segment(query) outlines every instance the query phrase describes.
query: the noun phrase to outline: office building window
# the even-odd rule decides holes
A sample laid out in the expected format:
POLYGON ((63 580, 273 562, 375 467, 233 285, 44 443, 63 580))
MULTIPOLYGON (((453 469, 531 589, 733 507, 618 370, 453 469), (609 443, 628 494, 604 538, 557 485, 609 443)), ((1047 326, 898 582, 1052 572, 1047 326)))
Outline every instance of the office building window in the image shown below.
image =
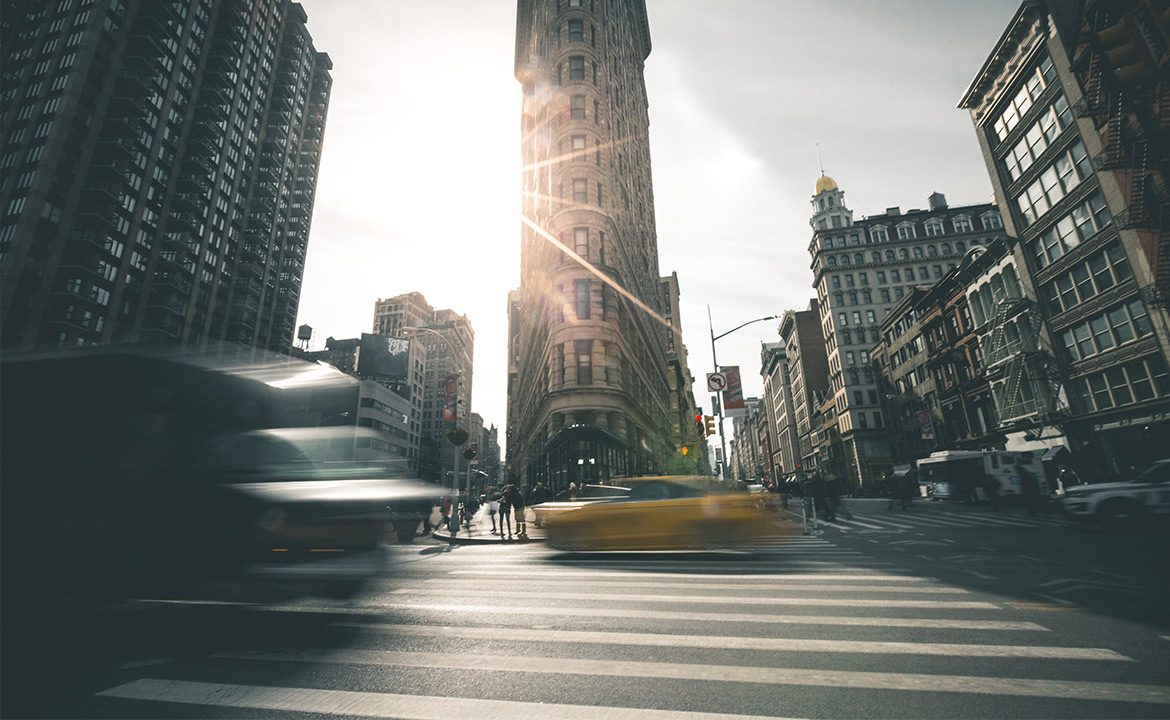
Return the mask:
POLYGON ((592 369, 592 358, 593 340, 574 340, 575 345, 577 372, 577 383, 581 385, 593 384, 592 369))
POLYGON ((571 145, 573 152, 573 158, 575 159, 581 157, 580 153, 586 150, 586 136, 582 135, 573 135, 571 138, 571 145))
POLYGON ((587 189, 587 180, 582 178, 577 178, 572 181, 573 189, 573 201, 579 203, 584 203, 588 202, 587 189))
POLYGON ((579 19, 572 19, 568 21, 568 37, 570 42, 583 42, 583 21, 579 19))
POLYGON ((972 232, 972 224, 970 218, 965 216, 957 216, 951 220, 955 233, 972 232))
POLYGON ((590 281, 587 279, 578 279, 574 281, 576 306, 576 313, 579 320, 591 319, 591 300, 590 281))
POLYGON ((588 256, 588 228, 574 228, 574 241, 575 251, 579 256, 586 257, 588 256))
POLYGON ((583 95, 573 95, 571 98, 571 119, 576 120, 586 120, 586 97, 583 95))
POLYGON ((1112 223, 1112 219, 1100 191, 1095 191, 1085 202, 1075 208, 1038 237, 1029 243, 1029 247, 1038 264, 1042 268, 1062 257, 1067 252, 1112 223))
POLYGON ((585 80, 585 71, 584 56, 569 56, 569 80, 585 80))

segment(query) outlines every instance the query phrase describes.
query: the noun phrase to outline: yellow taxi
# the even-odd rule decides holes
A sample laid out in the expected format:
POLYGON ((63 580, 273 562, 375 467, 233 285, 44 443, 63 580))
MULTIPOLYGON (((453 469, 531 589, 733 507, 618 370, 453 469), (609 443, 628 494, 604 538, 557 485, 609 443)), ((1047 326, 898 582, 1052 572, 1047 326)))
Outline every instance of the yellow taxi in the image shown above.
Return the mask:
POLYGON ((723 488, 716 478, 704 476, 671 476, 622 479, 619 485, 609 486, 605 497, 587 498, 572 502, 554 502, 540 505, 551 548, 568 550, 660 550, 721 548, 749 544, 770 536, 796 533, 798 528, 777 522, 773 513, 762 510, 755 494, 723 488))

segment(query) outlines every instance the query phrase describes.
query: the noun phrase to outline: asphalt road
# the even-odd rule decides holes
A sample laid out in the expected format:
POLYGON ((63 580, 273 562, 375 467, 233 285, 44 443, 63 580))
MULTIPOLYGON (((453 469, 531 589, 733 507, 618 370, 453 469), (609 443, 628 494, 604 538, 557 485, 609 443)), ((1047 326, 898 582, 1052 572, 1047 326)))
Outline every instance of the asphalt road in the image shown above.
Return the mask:
POLYGON ((748 717, 819 718, 1166 718, 1170 712, 1170 537, 1168 533, 1110 534, 1054 518, 992 511, 983 507, 921 502, 890 511, 883 501, 852 501, 853 520, 751 550, 704 553, 556 553, 539 544, 450 546, 427 539, 387 547, 389 573, 351 601, 249 606, 135 603, 93 618, 61 614, 46 623, 46 643, 35 650, 35 675, 16 676, 10 657, 4 666, 5 717, 324 717, 660 720, 748 717))

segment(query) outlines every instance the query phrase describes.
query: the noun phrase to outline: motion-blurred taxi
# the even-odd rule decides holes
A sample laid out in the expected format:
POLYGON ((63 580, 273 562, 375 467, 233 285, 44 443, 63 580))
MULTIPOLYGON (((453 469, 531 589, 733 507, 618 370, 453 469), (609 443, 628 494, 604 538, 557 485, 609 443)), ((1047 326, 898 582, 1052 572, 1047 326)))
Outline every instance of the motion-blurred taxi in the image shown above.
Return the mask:
POLYGON ((566 550, 645 550, 706 549, 750 544, 769 536, 794 532, 795 528, 783 529, 774 523, 774 515, 761 510, 753 493, 721 491, 715 478, 700 476, 676 476, 623 479, 614 496, 574 502, 556 502, 541 505, 551 547, 566 550))

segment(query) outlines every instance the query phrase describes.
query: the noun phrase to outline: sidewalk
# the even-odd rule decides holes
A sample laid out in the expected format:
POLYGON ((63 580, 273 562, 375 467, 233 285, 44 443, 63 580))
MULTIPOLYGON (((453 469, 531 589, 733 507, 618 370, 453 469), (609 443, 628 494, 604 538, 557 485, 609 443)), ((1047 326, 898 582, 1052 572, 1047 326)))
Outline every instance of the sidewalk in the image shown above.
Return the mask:
MULTIPOLYGON (((449 542, 463 544, 520 544, 536 542, 542 542, 547 540, 547 532, 542 528, 536 527, 533 522, 534 516, 533 510, 526 509, 528 539, 507 540, 500 535, 492 533, 492 519, 487 512, 487 506, 485 502, 471 519, 470 529, 461 526, 453 538, 446 526, 437 526, 432 535, 435 539, 449 542)), ((512 526, 513 534, 516 530, 514 517, 512 526)), ((498 515, 495 519, 498 528, 500 521, 498 515)))

